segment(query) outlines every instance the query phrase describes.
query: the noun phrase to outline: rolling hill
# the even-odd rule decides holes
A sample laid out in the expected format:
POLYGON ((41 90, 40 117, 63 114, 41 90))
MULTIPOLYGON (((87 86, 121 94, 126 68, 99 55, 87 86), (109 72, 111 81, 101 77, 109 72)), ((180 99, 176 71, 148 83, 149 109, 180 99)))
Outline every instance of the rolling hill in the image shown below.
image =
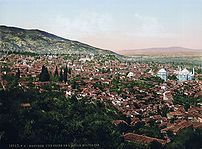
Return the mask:
POLYGON ((191 49, 180 47, 163 47, 161 48, 152 48, 142 49, 126 50, 122 50, 117 52, 117 53, 129 56, 133 56, 138 54, 147 55, 198 55, 202 54, 202 50, 198 49, 191 49))
POLYGON ((7 51, 28 52, 36 53, 41 54, 49 53, 54 54, 108 54, 119 55, 111 51, 100 49, 80 42, 67 39, 39 30, 38 29, 30 30, 14 27, 0 26, 0 50, 7 51))

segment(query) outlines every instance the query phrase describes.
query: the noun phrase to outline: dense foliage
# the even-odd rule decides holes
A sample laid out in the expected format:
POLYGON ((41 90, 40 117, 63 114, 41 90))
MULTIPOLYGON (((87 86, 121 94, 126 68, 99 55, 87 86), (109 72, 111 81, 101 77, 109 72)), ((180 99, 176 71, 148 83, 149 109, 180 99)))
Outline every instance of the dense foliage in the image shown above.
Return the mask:
POLYGON ((182 149, 180 148, 187 149, 198 149, 202 147, 202 129, 195 129, 191 128, 187 128, 183 130, 181 130, 175 137, 174 135, 171 143, 167 144, 166 149, 182 149))
POLYGON ((1 146, 4 145, 16 143, 23 144, 41 144, 48 143, 55 144, 53 143, 60 144, 62 143, 67 144, 98 144, 102 148, 117 148, 121 142, 123 143, 124 141, 120 133, 117 128, 113 123, 113 120, 118 119, 124 119, 124 118, 117 109, 112 106, 106 106, 101 102, 97 100, 93 100, 84 98, 82 100, 78 100, 74 95, 70 98, 66 98, 64 94, 60 92, 56 92, 50 89, 49 91, 45 92, 41 92, 37 89, 25 89, 18 86, 13 86, 1 91, 0 96, 0 120, 1 118, 0 125, 0 138, 1 146), (30 103, 31 106, 26 107, 22 107, 21 103, 30 103))

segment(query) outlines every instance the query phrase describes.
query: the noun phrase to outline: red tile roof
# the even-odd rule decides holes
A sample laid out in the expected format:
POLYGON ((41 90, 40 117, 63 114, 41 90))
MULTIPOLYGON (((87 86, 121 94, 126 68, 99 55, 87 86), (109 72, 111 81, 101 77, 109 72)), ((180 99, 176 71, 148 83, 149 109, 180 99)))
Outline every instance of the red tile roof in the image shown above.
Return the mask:
POLYGON ((121 122, 124 123, 128 125, 128 123, 123 120, 115 120, 114 123, 116 125, 120 124, 121 122))
POLYGON ((131 141, 142 143, 147 144, 149 144, 153 141, 157 141, 162 144, 163 144, 163 145, 167 143, 165 140, 163 140, 159 139, 146 136, 142 135, 135 134, 131 133, 126 133, 128 134, 123 135, 126 140, 131 141))

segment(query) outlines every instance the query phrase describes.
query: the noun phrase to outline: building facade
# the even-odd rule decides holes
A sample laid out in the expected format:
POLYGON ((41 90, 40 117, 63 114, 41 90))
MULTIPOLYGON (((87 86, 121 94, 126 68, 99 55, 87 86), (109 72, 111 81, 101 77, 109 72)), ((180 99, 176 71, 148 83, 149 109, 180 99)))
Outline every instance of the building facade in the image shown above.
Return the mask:
POLYGON ((157 76, 164 80, 165 81, 167 81, 167 73, 165 69, 164 68, 160 69, 157 73, 157 76))
POLYGON ((193 72, 189 72, 186 68, 184 69, 178 73, 177 77, 178 79, 178 81, 182 81, 193 80, 194 78, 194 69, 193 67, 193 72))

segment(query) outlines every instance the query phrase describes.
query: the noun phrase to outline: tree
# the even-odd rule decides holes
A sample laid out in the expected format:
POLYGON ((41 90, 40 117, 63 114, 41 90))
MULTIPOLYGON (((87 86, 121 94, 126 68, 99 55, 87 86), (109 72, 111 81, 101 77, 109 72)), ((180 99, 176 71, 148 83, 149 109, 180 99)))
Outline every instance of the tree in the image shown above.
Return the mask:
POLYGON ((176 76, 174 75, 170 75, 169 74, 168 79, 171 80, 177 81, 178 80, 176 76))
POLYGON ((187 103, 185 103, 184 107, 185 111, 189 111, 188 110, 190 107, 191 106, 187 103))
POLYGON ((161 112, 159 106, 157 106, 157 114, 161 114, 161 112))
POLYGON ((173 140, 174 139, 174 135, 172 131, 170 130, 167 131, 167 137, 168 135, 169 139, 173 140))
POLYGON ((71 68, 68 68, 68 73, 71 74, 71 68))
POLYGON ((162 144, 157 141, 152 141, 149 146, 150 148, 151 149, 162 149, 163 148, 162 144))
POLYGON ((63 82, 63 78, 64 80, 63 75, 63 71, 61 67, 60 71, 60 75, 59 80, 61 82, 63 82))
POLYGON ((74 79, 72 87, 74 89, 76 89, 78 85, 76 81, 74 79))
POLYGON ((169 149, 176 149, 181 148, 188 149, 192 148, 190 149, 198 149, 202 147, 201 140, 201 134, 202 130, 201 128, 197 129, 194 129, 191 127, 183 129, 184 130, 179 131, 177 135, 173 137, 174 139, 168 144, 165 146, 169 149))
POLYGON ((161 110, 161 116, 166 117, 166 116, 169 111, 169 108, 166 104, 161 110))
POLYGON ((120 122, 117 126, 117 127, 121 133, 127 133, 131 131, 130 126, 123 122, 120 122))
POLYGON ((59 77, 58 73, 59 75, 57 65, 53 74, 50 74, 50 81, 57 82, 59 81, 59 77))
POLYGON ((50 80, 50 76, 48 72, 48 70, 43 64, 42 69, 42 70, 39 76, 39 81, 49 81, 50 80))
POLYGON ((64 81, 66 84, 67 80, 67 72, 68 74, 67 65, 64 70, 64 81))
POLYGON ((18 85, 18 81, 19 81, 17 77, 16 79, 16 75, 12 74, 5 74, 2 76, 2 80, 6 80, 8 82, 6 88, 10 88, 8 89, 13 88, 14 88, 18 85))
POLYGON ((20 78, 20 69, 18 67, 18 70, 16 74, 16 77, 19 78, 20 78))
POLYGON ((58 76, 58 70, 57 65, 54 73, 54 76, 58 76))

